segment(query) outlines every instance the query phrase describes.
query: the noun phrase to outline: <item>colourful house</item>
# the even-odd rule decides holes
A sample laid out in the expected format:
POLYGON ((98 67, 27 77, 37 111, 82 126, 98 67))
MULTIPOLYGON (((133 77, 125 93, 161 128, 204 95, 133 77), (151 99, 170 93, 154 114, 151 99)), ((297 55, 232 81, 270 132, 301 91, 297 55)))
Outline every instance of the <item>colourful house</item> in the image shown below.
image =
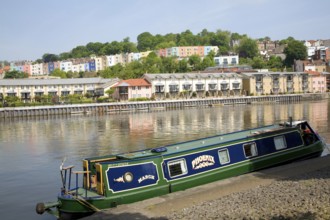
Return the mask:
POLYGON ((113 95, 114 98, 121 100, 128 100, 134 98, 151 98, 152 90, 151 85, 147 80, 143 79, 129 79, 127 80, 123 80, 117 83, 118 84, 113 87, 116 89, 114 94, 113 95))

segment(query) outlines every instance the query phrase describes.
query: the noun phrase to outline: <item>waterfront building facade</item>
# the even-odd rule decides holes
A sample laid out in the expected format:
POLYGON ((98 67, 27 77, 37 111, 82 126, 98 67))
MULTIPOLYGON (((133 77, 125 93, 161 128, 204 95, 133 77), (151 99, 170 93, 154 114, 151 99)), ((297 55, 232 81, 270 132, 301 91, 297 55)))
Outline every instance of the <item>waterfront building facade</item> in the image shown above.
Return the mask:
POLYGON ((126 80, 123 80, 117 83, 114 87, 116 89, 113 95, 115 99, 123 101, 128 100, 134 98, 151 98, 152 91, 151 89, 151 85, 147 80, 143 79, 130 79, 126 80))
MULTIPOLYGON (((284 94, 303 93, 307 93, 314 92, 313 85, 313 77, 309 74, 305 72, 255 72, 251 73, 242 73, 243 79, 243 86, 245 95, 271 95, 284 94)), ((324 76, 323 80, 324 86, 326 83, 326 79, 324 76)))
POLYGON ((116 84, 120 79, 87 78, 73 78, 71 79, 6 79, 0 80, 0 93, 2 97, 11 96, 17 96, 22 100, 27 102, 33 100, 37 96, 47 95, 56 96, 65 96, 75 94, 79 94, 84 95, 89 92, 92 96, 96 94, 96 90, 100 88, 103 89, 105 84, 108 88, 116 84))
POLYGON ((237 96, 241 95, 242 87, 242 78, 239 74, 235 73, 176 73, 172 74, 165 73, 161 74, 144 74, 143 78, 150 82, 152 90, 152 94, 156 99, 175 98, 190 98, 195 97, 202 98, 211 96, 214 97, 218 97, 237 96))

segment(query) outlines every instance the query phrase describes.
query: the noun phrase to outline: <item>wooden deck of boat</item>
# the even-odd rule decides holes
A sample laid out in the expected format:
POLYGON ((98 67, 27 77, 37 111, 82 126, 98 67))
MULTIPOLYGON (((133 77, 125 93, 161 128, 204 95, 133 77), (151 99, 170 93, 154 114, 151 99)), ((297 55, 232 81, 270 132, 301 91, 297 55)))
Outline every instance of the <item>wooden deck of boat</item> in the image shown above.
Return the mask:
POLYGON ((86 191, 84 188, 78 188, 78 190, 74 189, 69 192, 69 194, 76 196, 77 193, 79 197, 84 197, 84 198, 88 197, 90 198, 101 197, 99 196, 101 195, 96 192, 89 190, 86 191))

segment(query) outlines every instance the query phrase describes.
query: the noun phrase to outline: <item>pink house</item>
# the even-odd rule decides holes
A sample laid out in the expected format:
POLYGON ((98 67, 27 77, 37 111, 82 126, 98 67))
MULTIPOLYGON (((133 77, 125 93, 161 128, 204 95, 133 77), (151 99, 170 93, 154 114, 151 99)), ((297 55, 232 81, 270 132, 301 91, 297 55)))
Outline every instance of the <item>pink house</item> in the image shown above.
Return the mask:
POLYGON ((114 97, 120 100, 128 100, 134 98, 151 98, 152 91, 151 84, 147 81, 144 79, 129 79, 127 80, 123 80, 117 83, 118 84, 113 87, 117 89, 116 90, 114 94, 114 97))
POLYGON ((307 71, 307 72, 311 77, 311 81, 310 81, 312 86, 311 87, 311 92, 316 93, 322 93, 326 92, 327 88, 326 77, 327 76, 319 72, 315 71, 307 71))

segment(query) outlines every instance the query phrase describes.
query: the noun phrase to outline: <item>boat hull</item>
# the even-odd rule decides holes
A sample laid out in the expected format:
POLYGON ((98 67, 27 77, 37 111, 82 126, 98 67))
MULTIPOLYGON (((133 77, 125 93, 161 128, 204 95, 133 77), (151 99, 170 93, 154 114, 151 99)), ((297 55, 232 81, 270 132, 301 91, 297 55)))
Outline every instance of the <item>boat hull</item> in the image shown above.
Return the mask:
MULTIPOLYGON (((153 189, 139 190, 130 193, 123 197, 121 196, 106 197, 101 199, 89 199, 85 201, 99 210, 116 207, 118 205, 131 203, 158 196, 164 195, 168 193, 179 191, 194 187, 200 185, 248 173, 255 171, 288 163, 313 157, 319 157, 323 150, 323 145, 321 142, 317 142, 312 145, 304 147, 300 147, 295 149, 290 149, 290 152, 283 152, 272 155, 268 155, 262 158, 258 158, 218 169, 211 172, 206 172, 202 174, 193 176, 183 179, 169 182, 167 185, 159 186, 153 189)), ((58 199, 61 205, 58 209, 60 215, 60 219, 75 219, 90 215, 97 211, 90 207, 85 205, 73 198, 69 198, 59 197, 58 199)))

